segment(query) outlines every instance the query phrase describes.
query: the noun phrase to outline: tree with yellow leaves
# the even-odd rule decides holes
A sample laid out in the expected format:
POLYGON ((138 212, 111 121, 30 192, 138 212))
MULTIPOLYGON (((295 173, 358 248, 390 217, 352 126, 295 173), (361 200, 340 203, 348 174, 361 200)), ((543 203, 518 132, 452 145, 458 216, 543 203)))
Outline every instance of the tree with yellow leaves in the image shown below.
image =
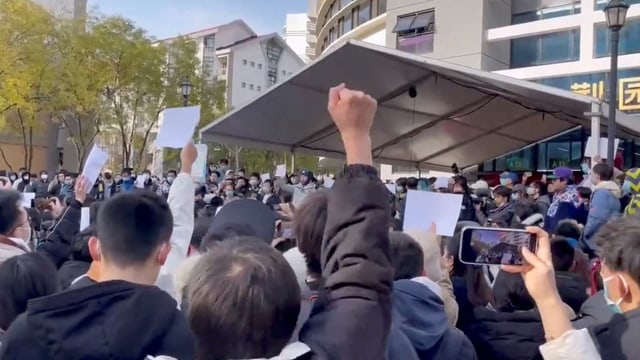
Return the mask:
MULTIPOLYGON (((24 166, 29 169, 33 155, 33 136, 43 128, 38 115, 45 105, 52 80, 53 80, 47 44, 53 32, 54 22, 52 16, 41 7, 27 0, 0 0, 0 118, 3 131, 20 136, 24 147, 24 166)), ((0 146, 0 153, 9 167, 4 153, 0 146)))

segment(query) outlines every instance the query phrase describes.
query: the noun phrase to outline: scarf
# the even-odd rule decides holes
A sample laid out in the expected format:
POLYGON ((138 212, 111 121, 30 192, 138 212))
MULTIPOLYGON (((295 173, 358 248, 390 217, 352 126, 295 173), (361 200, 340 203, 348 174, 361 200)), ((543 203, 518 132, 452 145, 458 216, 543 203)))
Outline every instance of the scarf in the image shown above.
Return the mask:
POLYGON ((547 215, 551 217, 555 216, 558 209, 560 203, 567 202, 572 204, 576 208, 579 206, 580 202, 579 196, 575 187, 571 185, 564 190, 553 195, 553 200, 548 210, 547 215))

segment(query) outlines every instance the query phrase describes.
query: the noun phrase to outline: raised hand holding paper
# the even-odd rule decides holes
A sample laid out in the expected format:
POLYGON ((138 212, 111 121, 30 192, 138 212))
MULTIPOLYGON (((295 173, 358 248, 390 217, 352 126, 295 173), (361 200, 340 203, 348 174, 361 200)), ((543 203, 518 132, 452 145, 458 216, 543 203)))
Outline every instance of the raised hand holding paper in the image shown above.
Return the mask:
POLYGON ((436 224, 438 235, 447 236, 453 236, 462 205, 462 195, 441 193, 413 190, 409 190, 407 194, 403 228, 406 230, 430 230, 431 224, 436 224))
POLYGON ((83 169, 82 176, 86 177, 87 181, 85 191, 88 192, 98 178, 103 168, 107 163, 109 154, 94 144, 89 154, 86 159, 83 169))
POLYGON ((196 127, 200 119, 200 105, 197 106, 170 108, 165 109, 162 113, 161 124, 155 145, 160 148, 183 148, 192 138, 196 127))
POLYGON ((277 165, 275 175, 277 177, 282 178, 286 176, 286 165, 284 164, 279 164, 281 165, 277 165))

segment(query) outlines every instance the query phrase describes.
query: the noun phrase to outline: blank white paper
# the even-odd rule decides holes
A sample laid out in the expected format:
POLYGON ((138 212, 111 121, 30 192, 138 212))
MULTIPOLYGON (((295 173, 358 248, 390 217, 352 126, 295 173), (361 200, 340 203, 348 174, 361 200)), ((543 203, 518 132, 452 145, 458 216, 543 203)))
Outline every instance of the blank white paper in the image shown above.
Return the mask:
POLYGON ((37 194, 33 193, 28 192, 26 193, 22 193, 22 206, 26 208, 31 208, 32 200, 34 200, 36 195, 37 194))
POLYGON ((414 190, 408 190, 405 208, 403 230, 429 230, 432 223, 436 223, 437 234, 445 236, 453 236, 460 213, 462 204, 463 196, 458 194, 452 194, 431 192, 414 190))
POLYGON ((276 177, 280 177, 281 178, 286 177, 286 165, 284 164, 279 164, 281 165, 277 165, 275 175, 276 177))
POLYGON ((195 129, 200 119, 200 105, 196 106, 168 108, 163 111, 161 115, 161 124, 158 135, 156 139, 155 145, 160 148, 183 148, 188 142, 192 140, 195 129))
POLYGON ((98 178, 102 170, 106 164, 109 156, 107 152, 101 149, 95 144, 94 144, 86 160, 83 168, 82 175, 86 177, 88 181, 87 187, 85 190, 88 192, 98 178))
POLYGON ((82 231, 89 227, 90 223, 90 207, 82 207, 81 210, 80 229, 82 231))

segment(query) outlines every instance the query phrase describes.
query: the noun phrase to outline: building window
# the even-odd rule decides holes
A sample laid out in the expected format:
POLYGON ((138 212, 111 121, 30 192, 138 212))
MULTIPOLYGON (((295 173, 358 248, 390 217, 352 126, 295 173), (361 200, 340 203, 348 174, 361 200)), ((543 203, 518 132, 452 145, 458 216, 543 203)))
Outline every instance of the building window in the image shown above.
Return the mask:
POLYGON ((278 71, 278 65, 283 49, 281 45, 274 39, 270 39, 270 40, 262 43, 265 56, 268 60, 267 73, 268 86, 274 85, 277 81, 278 71))
POLYGON ((251 67, 255 67, 255 62, 253 61, 251 61, 250 64, 251 67))
POLYGON ((553 18, 578 14, 581 12, 581 7, 580 0, 573 0, 572 3, 543 8, 512 15, 512 24, 518 24, 553 18))
POLYGON ((339 0, 340 4, 340 9, 341 9, 345 7, 353 1, 354 0, 339 0))
POLYGON ((247 65, 247 60, 245 59, 243 59, 242 62, 243 65, 247 65))
POLYGON ((262 64, 260 63, 258 64, 257 65, 258 69, 262 69, 262 64))
POLYGON ((204 47, 207 49, 215 49, 215 35, 211 35, 204 37, 204 47))
POLYGON ((358 25, 364 24, 365 23, 371 19, 371 15, 372 5, 371 7, 372 0, 368 0, 361 4, 358 8, 358 25))
POLYGON ((408 15, 399 17, 395 26, 393 32, 397 34, 397 49, 407 52, 417 54, 425 54, 433 52, 434 34, 434 11, 426 12, 408 15))
POLYGON ((215 66, 215 58, 216 57, 212 56, 204 55, 202 63, 204 72, 209 75, 210 75, 214 74, 215 66))
MULTIPOLYGON (((534 147, 529 147, 515 153, 507 155, 503 157, 495 159, 495 168, 492 170, 498 172, 507 171, 534 171, 534 147)), ((492 171, 485 168, 484 171, 492 171)))
POLYGON ((338 37, 341 37, 344 33, 344 18, 340 18, 338 21, 337 29, 338 33, 338 37))
MULTIPOLYGON (((603 10, 606 5, 609 1, 610 0, 596 0, 595 3, 595 10, 603 10)), ((625 0, 625 3, 629 5, 640 4, 640 0, 625 0)))
POLYGON ((378 0, 377 3, 377 15, 381 15, 387 12, 387 0, 378 0))
POLYGON ((250 90, 253 90, 254 89, 254 85, 252 84, 250 84, 249 87, 250 90))
POLYGON ((222 75, 226 75, 228 70, 228 61, 227 57, 220 57, 218 59, 220 66, 220 74, 222 75))
POLYGON ((282 70, 282 75, 286 75, 286 71, 284 70, 282 70))
POLYGON ((577 29, 552 33, 541 35, 526 37, 511 40, 511 68, 516 68, 566 62, 579 60, 580 50, 580 31, 577 29))
POLYGON ((348 13, 344 18, 344 20, 342 24, 343 28, 342 29, 342 34, 345 34, 352 30, 352 24, 353 24, 352 20, 353 16, 352 13, 348 13))
POLYGON ((328 17, 329 19, 335 15, 334 9, 335 11, 335 4, 336 6, 335 2, 331 4, 328 11, 328 17))
MULTIPOLYGON (((640 53, 640 19, 635 19, 627 22, 620 32, 619 51, 620 55, 640 53)), ((594 58, 605 57, 610 55, 610 32, 605 23, 595 24, 594 45, 594 58)))
POLYGON ((242 82, 241 84, 241 88, 246 88, 246 82, 242 82))
POLYGON ((257 86, 257 91, 260 92, 261 90, 261 86, 257 86))
POLYGON ((332 27, 329 31, 329 43, 333 43, 336 39, 336 34, 334 30, 336 29, 332 27))

